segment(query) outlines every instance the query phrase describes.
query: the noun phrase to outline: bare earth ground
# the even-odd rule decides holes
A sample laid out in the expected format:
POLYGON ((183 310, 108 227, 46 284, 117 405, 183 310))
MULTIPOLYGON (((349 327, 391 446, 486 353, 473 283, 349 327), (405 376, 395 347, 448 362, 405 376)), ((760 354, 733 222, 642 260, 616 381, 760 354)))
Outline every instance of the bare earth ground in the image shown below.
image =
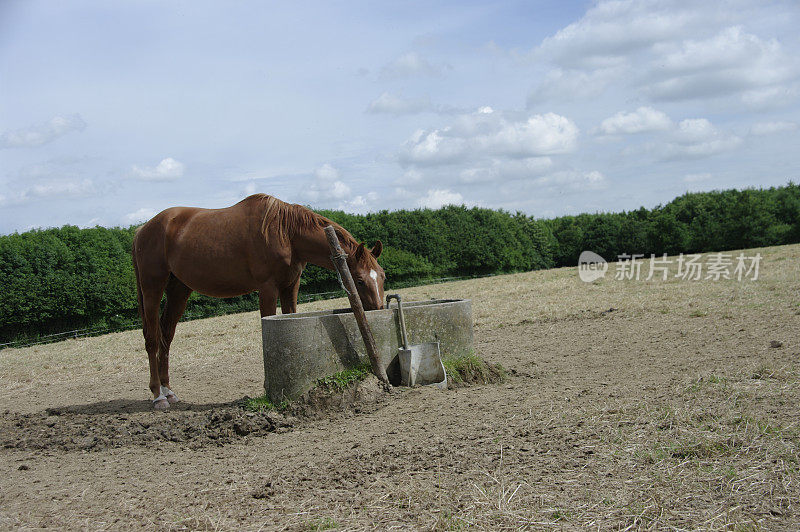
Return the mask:
MULTIPOLYGON (((402 290, 404 298, 452 297, 473 298, 476 353, 511 372, 505 383, 447 390, 407 389, 364 399, 363 406, 314 418, 297 418, 274 413, 247 415, 231 402, 263 392, 259 316, 249 313, 180 324, 172 355, 172 384, 183 401, 180 408, 165 414, 149 412, 146 359, 139 330, 0 353, 0 528, 315 529, 417 528, 422 529, 800 529, 799 421, 800 417, 800 246, 759 249, 764 257, 759 281, 617 281, 612 278, 586 285, 573 268, 519 274, 402 290)), ((343 299, 302 305, 300 311, 344 306, 343 299)))

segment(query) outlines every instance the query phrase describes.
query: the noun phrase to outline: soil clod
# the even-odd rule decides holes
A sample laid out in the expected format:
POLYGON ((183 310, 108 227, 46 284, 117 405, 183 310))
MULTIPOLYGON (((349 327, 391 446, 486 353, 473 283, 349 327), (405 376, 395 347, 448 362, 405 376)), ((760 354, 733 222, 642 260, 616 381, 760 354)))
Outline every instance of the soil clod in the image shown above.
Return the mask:
MULTIPOLYGON (((32 414, 6 412, 0 415, 0 448, 32 450, 95 451, 132 445, 157 446, 164 442, 182 443, 197 448, 210 445, 222 446, 244 438, 289 431, 303 419, 316 419, 348 412, 359 413, 375 411, 387 403, 393 393, 372 374, 343 387, 317 386, 296 401, 282 406, 280 411, 269 409, 254 411, 246 408, 247 400, 242 400, 208 409, 189 405, 173 409, 165 415, 144 409, 138 412, 96 412, 80 407, 55 408, 32 414)), ((459 374, 457 386, 464 386, 475 383, 499 382, 503 369, 473 356, 473 363, 465 366, 459 374)))

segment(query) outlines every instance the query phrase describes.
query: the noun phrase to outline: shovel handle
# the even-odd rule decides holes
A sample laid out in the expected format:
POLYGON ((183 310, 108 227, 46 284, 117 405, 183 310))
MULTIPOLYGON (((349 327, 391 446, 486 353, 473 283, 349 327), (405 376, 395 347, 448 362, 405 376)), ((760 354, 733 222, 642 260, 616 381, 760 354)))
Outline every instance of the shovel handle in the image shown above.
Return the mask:
POLYGON ((353 313, 360 330, 371 365, 374 374, 383 382, 388 384, 388 378, 385 369, 378 358, 375 341, 366 318, 365 312, 350 271, 346 261, 347 256, 342 249, 333 226, 329 225, 324 229, 332 253, 331 260, 335 269, 340 275, 349 299, 353 313))
POLYGON ((388 310, 391 299, 397 300, 401 334, 403 349, 408 349, 408 342, 407 338, 406 329, 400 294, 391 294, 386 296, 386 305, 388 310))

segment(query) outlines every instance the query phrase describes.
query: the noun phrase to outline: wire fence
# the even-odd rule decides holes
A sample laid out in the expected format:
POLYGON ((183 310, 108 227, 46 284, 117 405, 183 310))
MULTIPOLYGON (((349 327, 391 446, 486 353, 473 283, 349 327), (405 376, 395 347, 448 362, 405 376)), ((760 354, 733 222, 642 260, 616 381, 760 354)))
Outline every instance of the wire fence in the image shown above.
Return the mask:
MULTIPOLYGON (((72 330, 39 336, 33 340, 20 340, 0 344, 0 349, 12 347, 17 348, 23 348, 59 342, 64 340, 95 336, 131 330, 140 329, 142 324, 137 323, 111 327, 93 327, 72 330)), ((412 287, 438 284, 455 281, 491 277, 508 273, 510 272, 483 275, 443 277, 393 284, 390 289, 394 290, 412 287)), ((304 303, 322 300, 334 299, 347 296, 343 290, 330 291, 298 295, 298 303, 304 303)), ((236 313, 232 312, 213 316, 185 314, 179 321, 183 322, 236 313)), ((252 312, 254 309, 241 312, 252 312)))

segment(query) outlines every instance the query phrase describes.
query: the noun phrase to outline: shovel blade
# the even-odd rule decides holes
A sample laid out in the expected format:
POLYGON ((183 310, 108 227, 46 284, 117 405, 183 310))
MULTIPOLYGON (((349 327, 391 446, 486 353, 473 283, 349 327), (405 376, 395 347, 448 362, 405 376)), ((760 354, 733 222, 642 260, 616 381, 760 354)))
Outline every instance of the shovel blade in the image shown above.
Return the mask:
POLYGON ((447 388, 446 373, 441 360, 440 351, 438 342, 412 345, 407 349, 401 348, 397 352, 400 359, 401 377, 401 384, 406 386, 423 385, 435 385, 440 388, 447 388))

